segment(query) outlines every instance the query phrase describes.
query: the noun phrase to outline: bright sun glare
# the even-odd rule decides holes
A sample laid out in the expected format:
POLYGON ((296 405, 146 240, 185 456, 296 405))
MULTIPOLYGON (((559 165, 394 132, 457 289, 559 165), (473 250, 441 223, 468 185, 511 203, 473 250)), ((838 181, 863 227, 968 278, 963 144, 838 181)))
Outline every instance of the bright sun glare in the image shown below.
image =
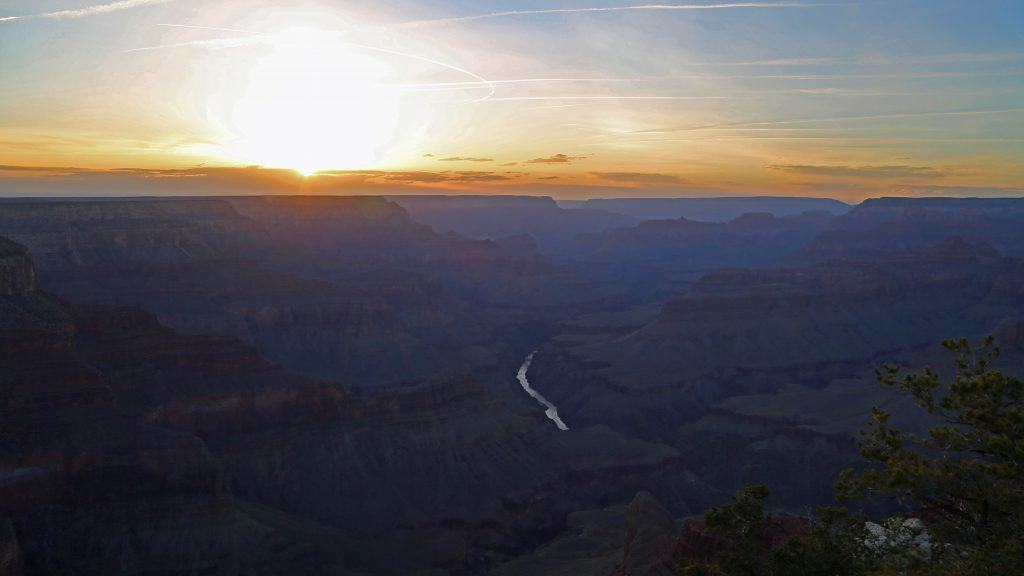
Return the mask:
POLYGON ((388 142, 396 129, 399 111, 397 93, 382 86, 387 69, 383 62, 341 41, 336 35, 313 29, 295 29, 274 36, 271 54, 253 64, 246 89, 231 110, 231 122, 237 137, 231 148, 231 155, 245 162, 274 167, 292 168, 306 175, 326 169, 358 169, 373 165, 381 148, 388 142))

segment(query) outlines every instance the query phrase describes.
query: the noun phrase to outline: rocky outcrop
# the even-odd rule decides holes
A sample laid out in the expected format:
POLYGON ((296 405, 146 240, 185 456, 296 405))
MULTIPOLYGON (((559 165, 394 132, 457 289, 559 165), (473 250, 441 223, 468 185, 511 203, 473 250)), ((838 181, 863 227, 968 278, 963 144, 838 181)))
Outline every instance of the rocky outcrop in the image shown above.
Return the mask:
POLYGON ((675 525, 671 515, 650 493, 640 492, 634 499, 627 509, 622 563, 620 574, 624 576, 637 574, 654 575, 658 574, 671 575, 675 573, 674 561, 664 553, 671 547, 675 525))

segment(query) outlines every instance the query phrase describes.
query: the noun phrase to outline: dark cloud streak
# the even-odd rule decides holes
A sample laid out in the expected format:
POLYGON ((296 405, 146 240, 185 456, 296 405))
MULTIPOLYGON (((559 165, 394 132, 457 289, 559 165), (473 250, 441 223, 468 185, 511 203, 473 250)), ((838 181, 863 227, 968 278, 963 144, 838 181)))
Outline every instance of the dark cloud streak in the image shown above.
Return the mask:
POLYGON ((557 164, 570 163, 577 160, 585 159, 585 157, 572 157, 562 153, 547 157, 536 158, 523 162, 530 164, 557 164))

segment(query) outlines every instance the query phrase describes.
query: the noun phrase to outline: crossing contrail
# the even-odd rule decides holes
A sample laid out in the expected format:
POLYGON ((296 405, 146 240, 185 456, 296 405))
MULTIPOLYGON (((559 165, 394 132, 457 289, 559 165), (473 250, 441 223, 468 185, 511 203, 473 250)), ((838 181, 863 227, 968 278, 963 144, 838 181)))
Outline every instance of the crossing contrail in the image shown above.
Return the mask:
POLYGON ((35 19, 74 19, 97 15, 110 13, 142 6, 168 3, 174 0, 120 0, 118 1, 76 9, 69 9, 23 16, 16 16, 0 17, 0 22, 7 21, 35 19))
POLYGON ((640 11, 702 10, 747 9, 773 9, 806 8, 829 6, 833 4, 790 2, 734 2, 715 4, 645 4, 603 7, 559 8, 504 11, 472 15, 411 21, 399 24, 392 27, 415 27, 456 23, 495 18, 550 14, 594 13, 607 12, 640 11))

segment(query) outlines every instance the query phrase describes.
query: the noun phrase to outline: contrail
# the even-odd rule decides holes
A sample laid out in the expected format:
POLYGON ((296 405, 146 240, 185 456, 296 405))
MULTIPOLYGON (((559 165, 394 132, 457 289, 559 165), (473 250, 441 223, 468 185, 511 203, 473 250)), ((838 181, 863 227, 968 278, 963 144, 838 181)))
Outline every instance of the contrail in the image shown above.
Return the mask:
MULTIPOLYGON (((274 36, 245 30, 226 28, 213 28, 252 35, 239 38, 219 38, 137 48, 126 50, 125 52, 140 52, 183 47, 198 46, 212 48, 231 48, 265 42, 273 42, 274 36)), ((358 49, 388 54, 421 61, 454 71, 472 78, 475 82, 488 89, 488 94, 473 101, 480 101, 487 100, 497 92, 494 83, 474 72, 458 66, 422 55, 367 45, 341 41, 338 45, 358 49)), ((196 26, 180 24, 159 24, 163 26, 204 29, 210 29, 211 27, 196 26)))
MULTIPOLYGON (((499 85, 550 83, 616 83, 645 81, 641 79, 611 78, 570 78, 526 78, 480 81, 446 82, 399 84, 390 85, 387 87, 416 93, 473 90, 484 87, 488 88, 499 85)), ((494 98, 487 98, 488 101, 494 98)))
POLYGON ((831 57, 809 58, 787 58, 766 60, 713 62, 705 62, 682 64, 686 66, 706 66, 715 67, 738 66, 805 66, 843 64, 852 64, 864 66, 883 66, 903 64, 940 64, 963 63, 1000 62, 1010 62, 1024 60, 1024 52, 1007 52, 965 53, 961 52, 917 57, 889 59, 869 58, 839 58, 831 57))
POLYGON ((491 81, 476 73, 466 69, 444 62, 421 55, 365 45, 348 43, 346 41, 343 45, 356 48, 399 56, 417 60, 449 69, 466 75, 484 84, 488 89, 488 94, 473 101, 479 102, 490 99, 496 92, 496 87, 491 81))
POLYGON ((233 28, 219 27, 168 23, 160 23, 156 26, 183 28, 205 30, 231 32, 249 34, 262 34, 254 31, 233 28))
POLYGON ((121 0, 117 1, 78 9, 70 9, 31 15, 19 16, 0 17, 0 22, 27 19, 76 19, 94 15, 105 14, 142 6, 167 3, 174 0, 121 0))
POLYGON ((551 14, 591 13, 653 10, 710 10, 733 9, 764 9, 807 8, 833 5, 831 4, 792 2, 735 2, 716 4, 647 4, 605 7, 560 8, 505 11, 463 16, 412 21, 398 24, 391 27, 415 27, 463 22, 504 17, 551 14))
POLYGON ((186 47, 204 47, 214 49, 232 48, 252 45, 269 42, 269 37, 265 36, 247 36, 249 37, 229 38, 219 38, 204 40, 189 41, 177 43, 134 48, 125 50, 125 53, 143 52, 186 47))

